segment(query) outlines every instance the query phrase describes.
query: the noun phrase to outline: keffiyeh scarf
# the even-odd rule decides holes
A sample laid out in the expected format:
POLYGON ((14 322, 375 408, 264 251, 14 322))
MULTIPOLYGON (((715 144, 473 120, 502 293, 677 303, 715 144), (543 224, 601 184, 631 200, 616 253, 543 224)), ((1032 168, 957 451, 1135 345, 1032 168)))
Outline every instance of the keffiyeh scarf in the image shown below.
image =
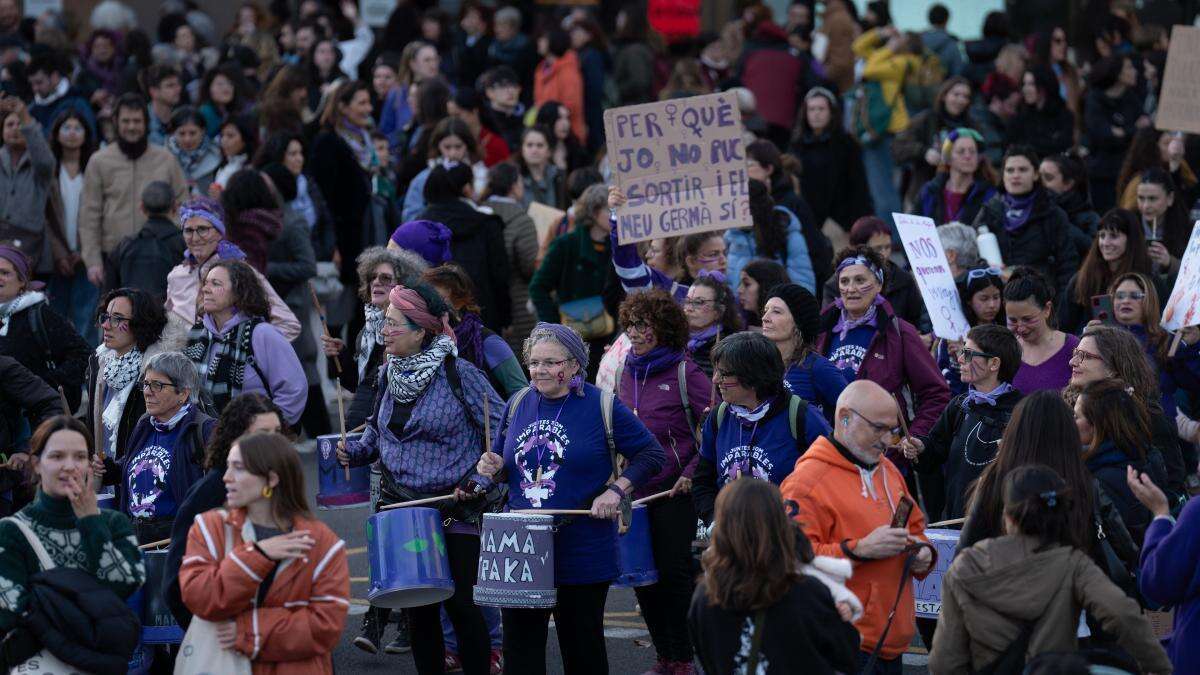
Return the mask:
POLYGON ((438 335, 429 347, 414 355, 405 357, 389 355, 387 369, 388 391, 398 402, 406 404, 414 401, 422 394, 432 381, 447 355, 457 355, 454 342, 447 335, 438 335))
POLYGON ((108 456, 116 456, 117 429, 124 411, 125 405, 140 374, 144 354, 135 348, 123 355, 119 355, 113 350, 102 345, 96 350, 100 369, 100 376, 106 387, 113 392, 113 396, 104 409, 101 416, 108 440, 105 450, 108 456))
POLYGON ((382 344, 381 330, 384 322, 385 315, 383 310, 371 304, 364 305, 365 324, 360 334, 355 359, 360 383, 364 380, 371 355, 375 347, 382 344))

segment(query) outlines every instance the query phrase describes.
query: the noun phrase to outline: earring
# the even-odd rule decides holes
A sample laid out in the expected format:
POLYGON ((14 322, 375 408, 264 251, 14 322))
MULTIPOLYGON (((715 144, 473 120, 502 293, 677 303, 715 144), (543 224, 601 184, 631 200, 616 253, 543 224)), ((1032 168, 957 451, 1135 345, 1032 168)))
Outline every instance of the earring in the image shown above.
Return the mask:
POLYGON ((269 498, 272 496, 273 492, 272 488, 269 485, 262 487, 261 494, 263 498, 269 498))

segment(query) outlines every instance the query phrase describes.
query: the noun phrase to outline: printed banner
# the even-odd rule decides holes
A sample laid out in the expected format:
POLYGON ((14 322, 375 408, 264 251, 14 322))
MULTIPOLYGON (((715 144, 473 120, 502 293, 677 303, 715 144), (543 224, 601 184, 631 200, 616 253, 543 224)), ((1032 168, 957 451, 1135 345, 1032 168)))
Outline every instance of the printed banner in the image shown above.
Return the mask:
POLYGON ((969 328, 945 252, 932 219, 925 217, 893 212, 893 218, 933 326, 934 333, 937 337, 950 340, 962 340, 969 328))
POLYGON ((1164 307, 1161 323, 1162 327, 1171 331, 1177 331, 1183 328, 1200 324, 1200 220, 1194 224, 1186 250, 1180 264, 1180 269, 1170 296, 1164 307))
POLYGON ((609 109, 604 115, 607 142, 607 157, 615 181, 629 201, 617 213, 618 241, 623 244, 708 231, 749 227, 748 184, 740 114, 734 95, 729 92, 609 109))

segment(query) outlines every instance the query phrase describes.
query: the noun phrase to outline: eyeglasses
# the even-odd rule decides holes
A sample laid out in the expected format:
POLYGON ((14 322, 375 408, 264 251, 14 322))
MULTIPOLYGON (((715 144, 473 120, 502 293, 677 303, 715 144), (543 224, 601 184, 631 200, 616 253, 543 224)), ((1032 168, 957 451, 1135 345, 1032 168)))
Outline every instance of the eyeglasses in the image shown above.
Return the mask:
POLYGON ((687 299, 683 301, 684 308, 702 309, 711 304, 715 303, 715 300, 699 299, 687 299))
POLYGON ((625 326, 627 332, 633 332, 644 333, 652 331, 652 326, 648 323, 643 321, 631 322, 625 326))
POLYGON ((112 327, 117 328, 123 324, 128 325, 131 318, 105 312, 98 314, 97 320, 97 324, 102 326, 106 323, 109 323, 112 327))
POLYGON ((412 332, 418 329, 410 323, 402 323, 389 318, 386 318, 383 323, 383 328, 392 333, 412 332))
POLYGON ((1091 360, 1097 360, 1102 361, 1102 357, 1100 355, 1089 352, 1082 349, 1077 348, 1072 351, 1071 361, 1076 361, 1083 362, 1091 360))
POLYGON ((532 360, 527 363, 530 370, 535 370, 555 368, 564 364, 572 359, 548 360, 532 360))
POLYGON ((208 226, 199 226, 195 227, 184 227, 182 231, 185 238, 198 237, 207 237, 215 228, 208 226))
POLYGON ((876 434, 880 436, 884 436, 893 440, 897 439, 903 436, 903 430, 900 426, 892 427, 886 424, 876 423, 869 419, 859 412, 851 408, 846 408, 863 420, 872 430, 876 434))
POLYGON ((718 252, 701 255, 696 258, 699 262, 706 263, 714 262, 723 259, 727 259, 727 255, 725 251, 718 251, 718 252))
POLYGON ((149 390, 155 393, 161 393, 164 388, 169 386, 173 388, 178 389, 173 383, 167 382, 148 380, 141 380, 138 385, 144 390, 149 390))
POLYGON ((395 276, 387 273, 380 273, 378 274, 371 275, 366 278, 368 283, 373 283, 377 281, 385 285, 395 285, 396 281, 395 276))
POLYGON ((965 348, 961 348, 958 353, 961 360, 968 361, 976 357, 988 359, 997 357, 995 355, 981 351, 965 348))
POLYGON ((1001 277, 1001 269, 994 267, 974 269, 967 272, 967 280, 971 281, 989 276, 1001 277))
POLYGON ((1113 294, 1114 300, 1119 301, 1129 300, 1140 301, 1146 297, 1146 293, 1139 291, 1119 291, 1113 294))

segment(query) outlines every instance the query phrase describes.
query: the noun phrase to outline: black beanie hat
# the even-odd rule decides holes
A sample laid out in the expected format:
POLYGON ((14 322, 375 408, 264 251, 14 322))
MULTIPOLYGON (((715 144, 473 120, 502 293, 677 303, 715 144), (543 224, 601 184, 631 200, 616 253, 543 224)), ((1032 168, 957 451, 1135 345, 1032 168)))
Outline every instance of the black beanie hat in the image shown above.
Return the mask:
POLYGON ((792 316, 804 344, 812 344, 818 338, 820 322, 820 307, 814 296, 806 289, 794 283, 786 283, 775 286, 768 291, 767 300, 778 297, 786 304, 792 316))

